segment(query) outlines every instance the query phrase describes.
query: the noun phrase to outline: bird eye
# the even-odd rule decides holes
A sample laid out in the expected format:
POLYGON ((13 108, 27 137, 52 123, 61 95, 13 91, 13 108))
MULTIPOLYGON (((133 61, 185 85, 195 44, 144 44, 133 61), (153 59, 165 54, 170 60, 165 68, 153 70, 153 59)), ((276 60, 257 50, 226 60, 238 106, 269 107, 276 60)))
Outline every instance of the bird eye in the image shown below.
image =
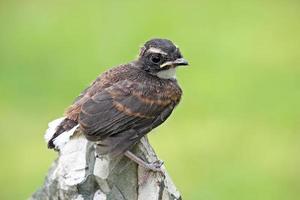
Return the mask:
POLYGON ((156 55, 152 55, 150 59, 151 59, 152 62, 156 64, 160 62, 161 60, 161 58, 159 54, 154 54, 156 55))

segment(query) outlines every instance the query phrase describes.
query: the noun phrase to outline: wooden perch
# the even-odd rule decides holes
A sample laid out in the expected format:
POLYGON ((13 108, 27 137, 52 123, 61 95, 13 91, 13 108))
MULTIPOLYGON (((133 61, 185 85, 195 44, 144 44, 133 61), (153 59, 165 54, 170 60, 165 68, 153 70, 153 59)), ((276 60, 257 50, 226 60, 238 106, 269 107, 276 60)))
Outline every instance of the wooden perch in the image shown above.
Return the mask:
MULTIPOLYGON (((78 130, 71 138, 60 150, 58 158, 53 163, 50 169, 43 185, 39 190, 34 193, 30 199, 35 200, 56 200, 60 199, 67 200, 83 200, 87 199, 92 200, 178 200, 182 198, 166 171, 164 166, 162 166, 165 176, 159 172, 151 172, 139 166, 124 156, 112 160, 107 156, 97 157, 97 147, 86 139, 78 130)), ((133 152, 140 157, 149 162, 153 162, 158 159, 153 149, 150 145, 146 136, 134 147, 133 152)))

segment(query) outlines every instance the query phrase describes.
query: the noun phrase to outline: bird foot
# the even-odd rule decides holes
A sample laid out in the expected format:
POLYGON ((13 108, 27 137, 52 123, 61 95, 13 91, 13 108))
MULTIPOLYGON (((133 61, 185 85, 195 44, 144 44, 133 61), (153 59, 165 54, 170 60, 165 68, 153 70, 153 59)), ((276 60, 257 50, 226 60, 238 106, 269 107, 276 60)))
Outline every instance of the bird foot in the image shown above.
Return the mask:
POLYGON ((125 155, 129 158, 135 162, 140 166, 144 167, 146 169, 151 170, 149 171, 159 172, 163 173, 163 169, 162 171, 161 166, 163 165, 163 161, 159 160, 149 163, 146 162, 132 153, 133 152, 128 151, 124 153, 126 154, 125 155))
POLYGON ((146 170, 139 179, 138 184, 139 186, 144 185, 147 181, 151 173, 151 172, 155 172, 160 173, 163 177, 164 179, 165 177, 165 173, 162 169, 161 166, 163 165, 163 161, 159 160, 156 161, 151 163, 145 163, 145 165, 139 165, 145 168, 146 170))
POLYGON ((161 160, 157 160, 157 161, 150 163, 145 163, 144 167, 143 165, 141 166, 149 170, 156 172, 162 172, 163 174, 163 169, 162 171, 161 166, 165 163, 161 160))

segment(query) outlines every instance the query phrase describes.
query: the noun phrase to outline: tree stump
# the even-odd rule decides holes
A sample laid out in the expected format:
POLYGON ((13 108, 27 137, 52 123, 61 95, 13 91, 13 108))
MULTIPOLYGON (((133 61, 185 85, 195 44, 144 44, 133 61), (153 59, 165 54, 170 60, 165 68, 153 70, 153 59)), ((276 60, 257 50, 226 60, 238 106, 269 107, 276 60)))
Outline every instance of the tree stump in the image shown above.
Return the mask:
MULTIPOLYGON (((87 140, 80 131, 76 131, 71 137, 69 141, 60 149, 58 158, 53 163, 44 182, 44 185, 33 194, 29 199, 36 200, 56 200, 60 199, 75 200, 84 200, 88 199, 95 200, 177 200, 181 199, 180 194, 166 171, 164 165, 162 167, 164 173, 149 171, 138 165, 123 155, 111 160, 108 156, 97 156, 97 146, 93 143, 87 140)), ((148 162, 153 162, 158 159, 153 149, 150 145, 147 138, 145 136, 131 151, 148 162)))

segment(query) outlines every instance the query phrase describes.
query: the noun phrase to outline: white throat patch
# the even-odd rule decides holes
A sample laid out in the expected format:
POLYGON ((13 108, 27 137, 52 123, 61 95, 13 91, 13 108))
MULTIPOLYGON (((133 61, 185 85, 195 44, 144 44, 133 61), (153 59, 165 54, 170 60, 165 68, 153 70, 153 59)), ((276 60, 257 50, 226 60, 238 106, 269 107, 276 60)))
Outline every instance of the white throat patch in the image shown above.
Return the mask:
POLYGON ((176 68, 169 68, 171 69, 161 71, 157 73, 157 75, 159 78, 166 79, 176 79, 176 68))

